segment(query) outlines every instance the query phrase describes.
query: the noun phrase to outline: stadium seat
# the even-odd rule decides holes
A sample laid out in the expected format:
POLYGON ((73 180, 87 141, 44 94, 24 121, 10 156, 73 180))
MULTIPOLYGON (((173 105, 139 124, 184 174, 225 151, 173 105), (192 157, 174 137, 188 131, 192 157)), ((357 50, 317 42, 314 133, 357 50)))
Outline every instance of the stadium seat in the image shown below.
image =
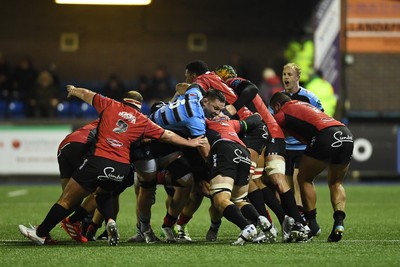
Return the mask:
POLYGON ((70 115, 73 117, 78 118, 82 117, 82 110, 81 108, 82 102, 74 101, 70 103, 70 115))
POLYGON ((141 112, 146 115, 150 115, 150 105, 146 102, 144 102, 142 103, 141 112))
POLYGON ((60 118, 67 118, 71 117, 71 104, 67 101, 63 101, 57 105, 57 116, 60 118))
POLYGON ((84 102, 82 102, 80 107, 81 109, 81 113, 83 118, 87 118, 89 119, 96 118, 98 117, 98 113, 94 107, 84 102))
POLYGON ((19 119, 25 118, 26 116, 26 105, 24 102, 20 101, 11 101, 8 105, 8 114, 10 118, 19 119))
POLYGON ((3 100, 0 100, 0 118, 4 118, 7 117, 7 102, 3 100))

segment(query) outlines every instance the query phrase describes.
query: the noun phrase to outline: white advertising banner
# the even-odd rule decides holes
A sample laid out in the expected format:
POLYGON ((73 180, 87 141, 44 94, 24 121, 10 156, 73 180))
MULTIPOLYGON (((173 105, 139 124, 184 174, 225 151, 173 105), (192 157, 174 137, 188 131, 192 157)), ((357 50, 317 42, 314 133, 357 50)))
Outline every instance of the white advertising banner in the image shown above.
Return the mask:
POLYGON ((315 47, 314 62, 314 68, 322 72, 325 79, 329 81, 333 86, 336 94, 340 95, 341 83, 340 77, 341 69, 340 35, 341 25, 341 0, 326 0, 321 1, 316 12, 314 21, 315 25, 314 40, 315 47))
POLYGON ((58 146, 67 134, 71 133, 72 129, 70 125, 33 126, 13 126, 0 126, 0 175, 53 175, 59 173, 57 159, 57 152, 58 146))

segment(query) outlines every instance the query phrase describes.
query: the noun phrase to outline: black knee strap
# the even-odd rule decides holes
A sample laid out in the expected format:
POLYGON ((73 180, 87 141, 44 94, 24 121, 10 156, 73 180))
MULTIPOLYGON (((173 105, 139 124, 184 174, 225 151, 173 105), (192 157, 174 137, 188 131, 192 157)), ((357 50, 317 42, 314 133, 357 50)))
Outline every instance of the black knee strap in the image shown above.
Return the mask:
POLYGON ((139 183, 140 187, 145 188, 152 188, 156 187, 157 183, 157 181, 158 180, 154 179, 150 181, 139 181, 139 183))

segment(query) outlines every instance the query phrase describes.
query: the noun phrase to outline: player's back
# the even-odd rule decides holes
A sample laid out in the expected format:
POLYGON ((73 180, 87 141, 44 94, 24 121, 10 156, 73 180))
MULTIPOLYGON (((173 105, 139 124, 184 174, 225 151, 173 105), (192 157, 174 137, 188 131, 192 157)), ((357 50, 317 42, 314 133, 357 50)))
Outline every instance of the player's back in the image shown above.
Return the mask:
POLYGON ((164 133, 163 129, 152 122, 136 108, 133 105, 125 104, 97 94, 93 100, 93 105, 100 114, 100 120, 98 128, 96 148, 94 154, 94 155, 125 163, 129 163, 130 159, 129 155, 131 143, 143 137, 158 138, 164 133))
POLYGON ((188 89, 184 95, 177 96, 173 101, 162 106, 150 115, 150 119, 162 127, 166 129, 178 132, 188 137, 191 136, 199 136, 205 134, 205 115, 200 101, 202 98, 201 91, 197 88, 193 87, 188 89))

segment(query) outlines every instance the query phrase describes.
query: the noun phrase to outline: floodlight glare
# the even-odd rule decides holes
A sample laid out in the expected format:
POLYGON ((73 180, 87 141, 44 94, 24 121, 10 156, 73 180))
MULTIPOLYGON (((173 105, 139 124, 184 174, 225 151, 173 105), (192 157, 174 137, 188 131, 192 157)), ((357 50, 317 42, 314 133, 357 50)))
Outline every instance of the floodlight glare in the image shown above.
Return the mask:
POLYGON ((151 0, 55 0, 55 3, 60 4, 73 4, 92 5, 149 5, 151 2, 151 0))

